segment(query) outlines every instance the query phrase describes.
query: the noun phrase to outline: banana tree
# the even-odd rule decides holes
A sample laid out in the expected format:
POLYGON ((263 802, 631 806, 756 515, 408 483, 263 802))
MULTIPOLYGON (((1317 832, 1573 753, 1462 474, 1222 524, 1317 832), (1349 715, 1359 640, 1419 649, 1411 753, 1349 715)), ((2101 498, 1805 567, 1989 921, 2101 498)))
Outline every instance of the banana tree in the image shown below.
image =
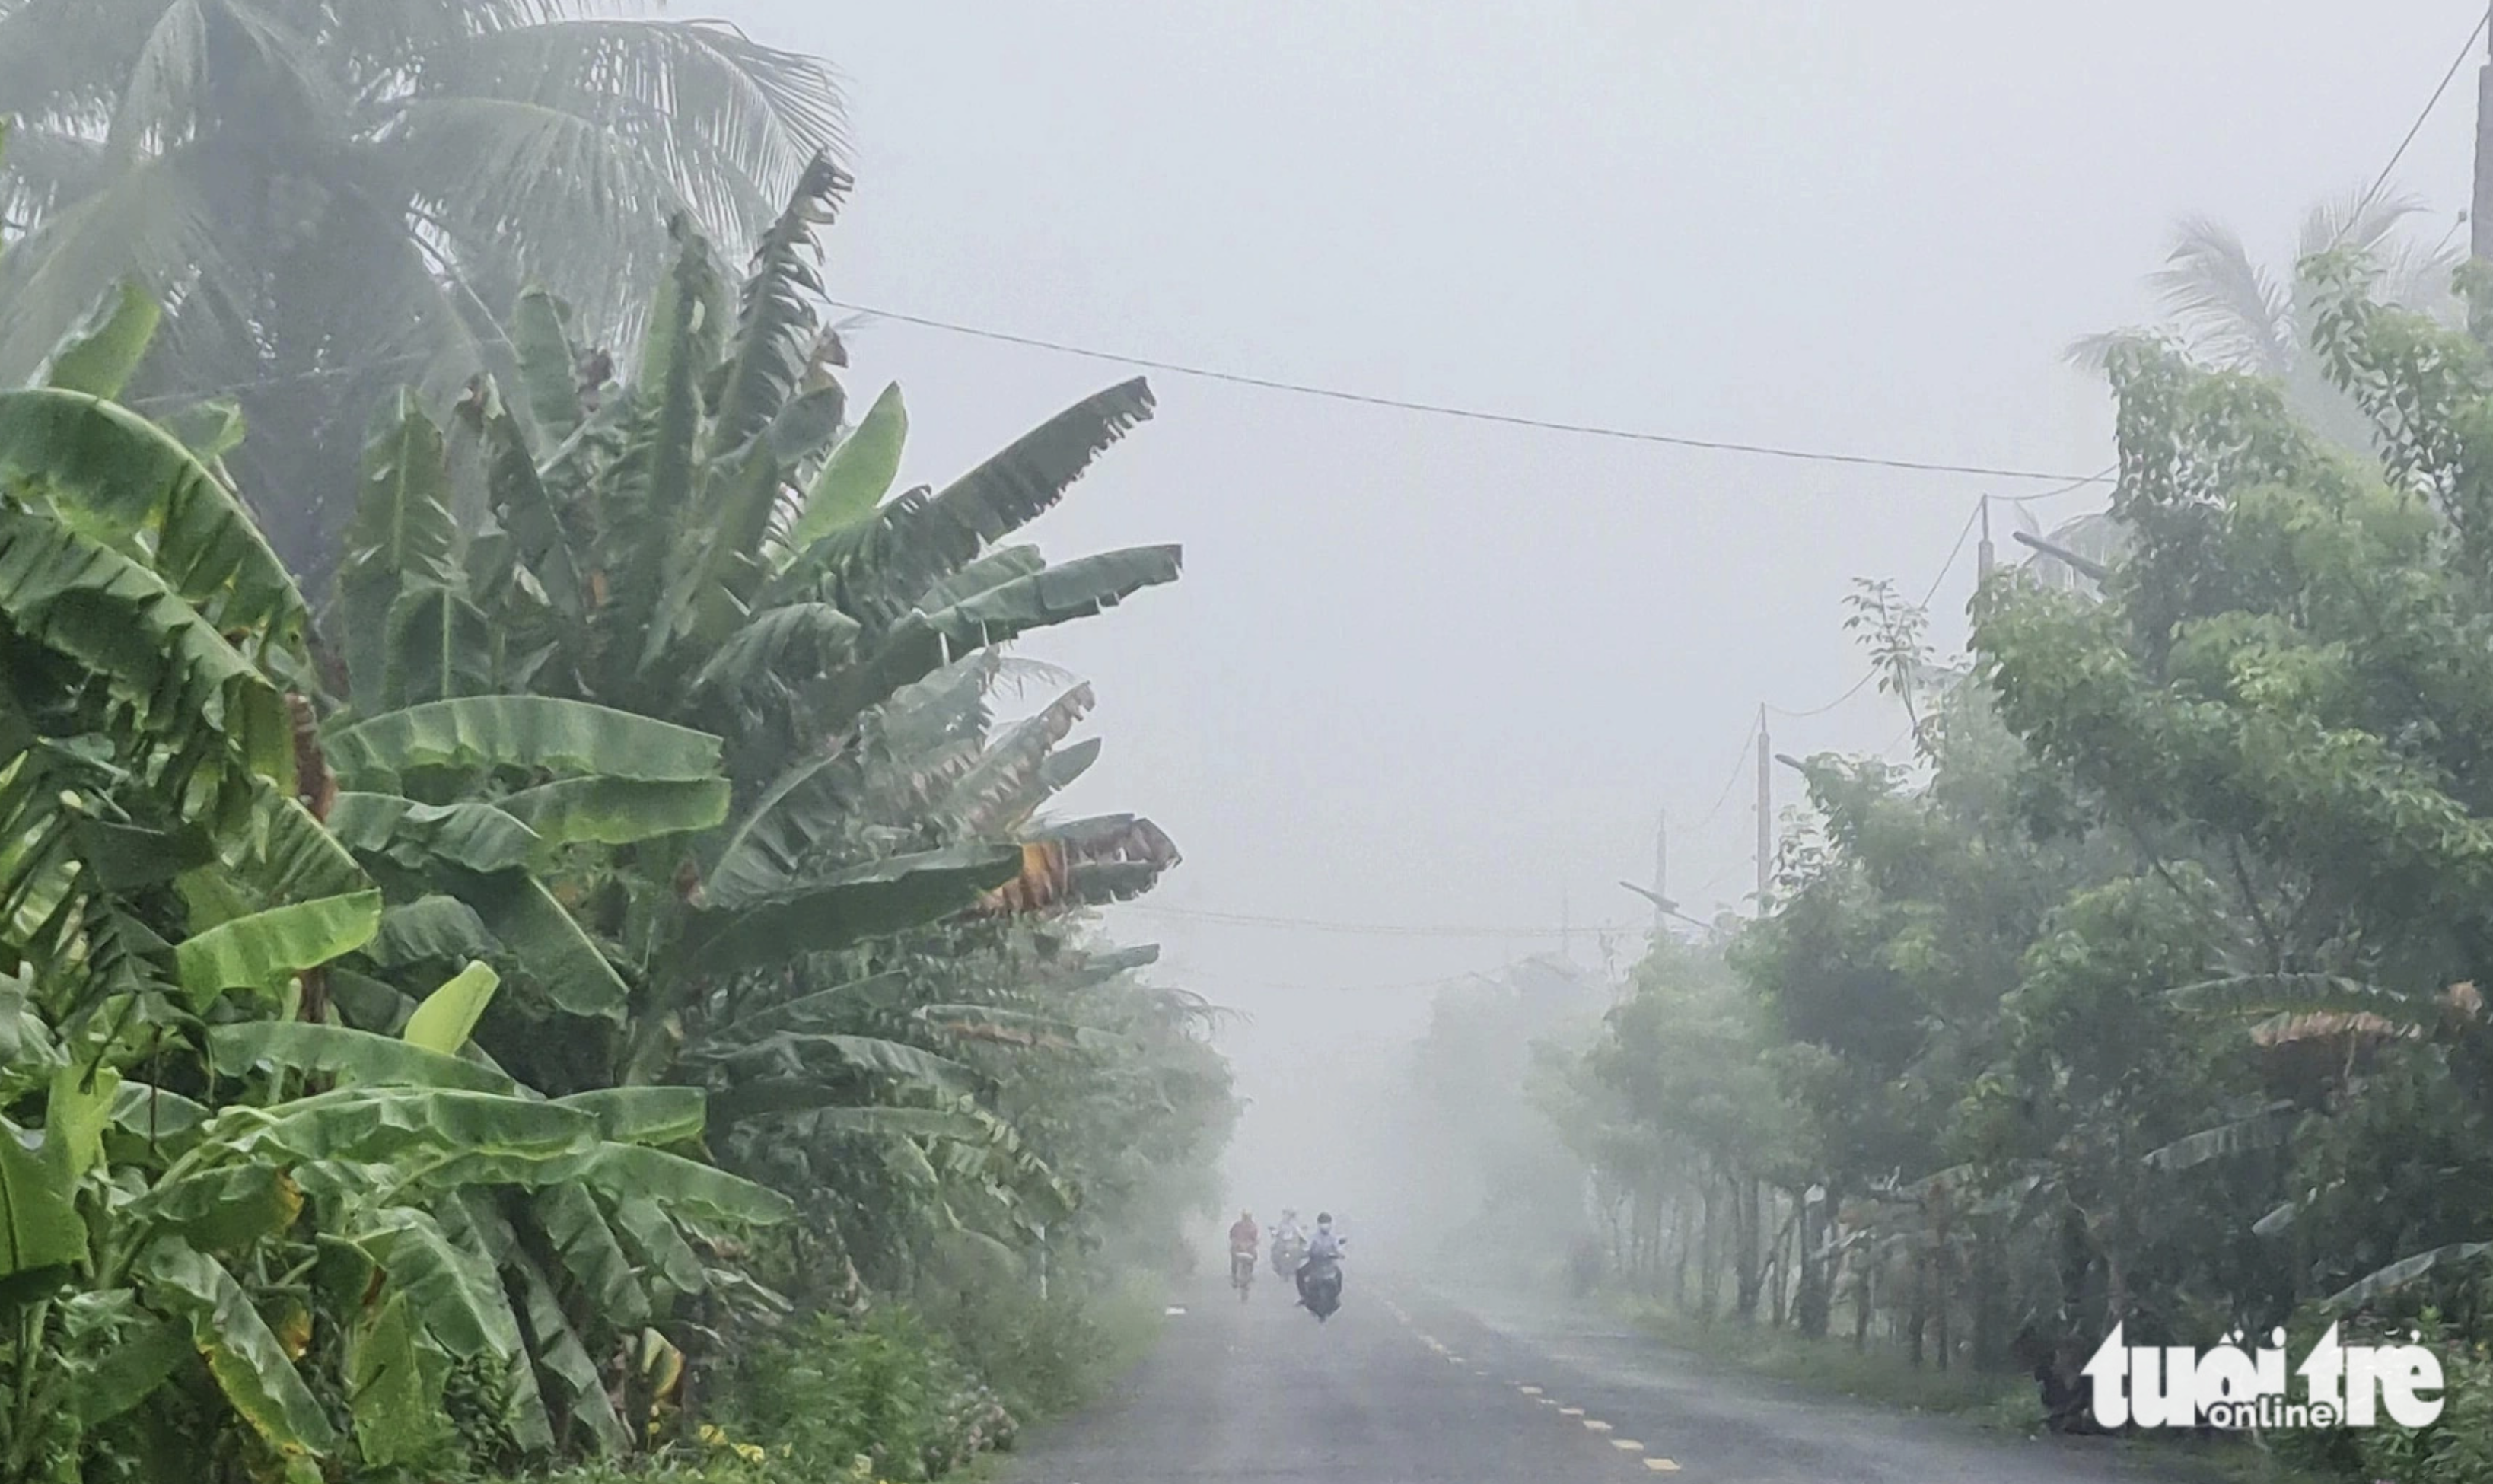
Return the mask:
POLYGON ((350 716, 396 706, 467 708, 517 696, 721 732, 730 797, 686 795, 643 814, 668 777, 630 773, 631 791, 529 780, 507 793, 489 756, 426 798, 491 807, 620 849, 603 862, 556 857, 560 896, 632 986, 616 1075, 635 1080, 660 1075, 713 996, 825 953, 965 910, 1022 872, 1021 842, 996 827, 1036 790, 1050 748, 1089 702, 1069 695, 1036 731, 964 748, 949 735, 915 751, 910 707, 927 700, 948 664, 1036 627, 1096 613, 1178 572, 1175 548, 1139 548, 1048 567, 1027 549, 993 543, 1054 503, 1098 452, 1150 411, 1138 381, 1078 404, 946 489, 886 498, 897 476, 906 419, 896 389, 849 425, 836 339, 822 328, 812 237, 834 215, 846 179, 826 162, 812 169, 732 292, 706 241, 686 225, 634 380, 583 385, 573 368, 601 360, 569 341, 565 307, 541 291, 526 295, 511 332, 524 377, 514 400, 480 382, 445 435, 405 401, 376 428, 336 607, 350 716), (966 793, 874 806, 914 767, 966 793))

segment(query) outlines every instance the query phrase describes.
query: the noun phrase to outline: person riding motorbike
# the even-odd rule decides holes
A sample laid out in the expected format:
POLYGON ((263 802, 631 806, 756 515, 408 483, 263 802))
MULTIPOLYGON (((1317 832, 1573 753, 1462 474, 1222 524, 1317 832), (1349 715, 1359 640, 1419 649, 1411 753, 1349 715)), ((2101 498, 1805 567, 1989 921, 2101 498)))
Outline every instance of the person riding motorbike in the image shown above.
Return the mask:
POLYGON ((1344 1238, 1334 1227, 1332 1215, 1328 1212, 1319 1213, 1315 1230, 1307 1239, 1306 1257, 1296 1276, 1302 1303, 1307 1301, 1309 1278, 1312 1274, 1337 1268, 1344 1255, 1344 1238))
POLYGON ((1272 1257, 1275 1271, 1278 1276, 1293 1277, 1304 1260, 1307 1241, 1295 1208, 1285 1208, 1280 1221, 1272 1228, 1272 1257))

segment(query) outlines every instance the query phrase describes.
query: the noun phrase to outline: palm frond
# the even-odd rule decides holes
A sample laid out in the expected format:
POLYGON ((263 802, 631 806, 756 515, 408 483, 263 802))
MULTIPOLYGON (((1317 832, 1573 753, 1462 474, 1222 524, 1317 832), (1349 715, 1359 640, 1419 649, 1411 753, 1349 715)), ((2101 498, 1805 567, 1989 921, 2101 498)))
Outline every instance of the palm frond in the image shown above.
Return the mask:
POLYGON ((2290 293, 2252 259, 2237 232, 2209 219, 2195 216, 2182 222, 2165 266, 2150 277, 2150 283, 2197 350, 2221 364, 2271 374, 2282 373, 2292 361, 2296 342, 2290 293))
POLYGON ((665 121, 664 136, 697 141, 700 148, 669 150, 665 163, 676 186, 713 232, 742 236, 758 230, 816 155, 846 152, 842 103, 827 68, 814 59, 762 45, 723 22, 577 17, 487 29, 424 54, 414 66, 414 89, 422 97, 519 100, 570 114, 611 131, 644 135, 652 121, 665 121))

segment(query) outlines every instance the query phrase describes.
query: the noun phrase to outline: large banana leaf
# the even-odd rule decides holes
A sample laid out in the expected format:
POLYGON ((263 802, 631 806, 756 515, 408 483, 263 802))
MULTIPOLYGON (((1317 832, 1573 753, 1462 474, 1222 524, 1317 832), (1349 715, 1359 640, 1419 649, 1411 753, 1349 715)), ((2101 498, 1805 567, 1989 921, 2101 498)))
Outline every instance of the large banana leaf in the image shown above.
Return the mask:
POLYGON ((124 1208, 130 1220, 147 1229, 169 1230, 203 1251, 239 1254, 291 1227, 301 1212, 304 1196, 291 1179, 275 1165, 255 1163, 208 1169, 161 1181, 124 1208))
POLYGON ((1075 560, 999 586, 934 613, 914 612, 892 626, 868 660, 846 674, 829 706, 831 715, 844 718, 864 711, 971 651, 1006 642, 1029 630, 1097 614, 1144 588, 1175 581, 1182 569, 1182 549, 1173 545, 1126 549, 1075 560))
POLYGON ((2428 1024, 2437 1015, 2438 1006, 2429 999, 2337 975, 2322 973, 2262 973, 2207 981, 2173 989, 2173 1000, 2186 1008, 2208 1013, 2371 1014, 2398 1023, 2428 1024))
POLYGON ((509 1077, 484 1065, 387 1036, 340 1026, 294 1021, 248 1021, 210 1028, 208 1041, 212 1064, 224 1075, 239 1075, 260 1064, 292 1072, 335 1075, 345 1085, 432 1087, 511 1095, 517 1088, 509 1077))
POLYGON ((726 779, 654 780, 593 776, 556 779, 496 800, 497 808, 527 825, 547 844, 587 843, 626 845, 670 834, 694 833, 713 828, 725 821, 733 793, 726 779))
POLYGON ((804 860, 823 842, 837 839, 851 806, 838 788, 841 753, 826 752, 798 761, 782 772, 750 806, 718 847, 716 862, 706 877, 705 889, 713 907, 733 907, 785 894, 795 884, 804 860))
POLYGON ((510 332, 521 373, 521 386, 528 415, 548 443, 559 442, 579 427, 584 417, 579 386, 576 350, 568 333, 569 307, 541 287, 530 286, 517 299, 510 332))
POLYGON ((86 1227, 75 1209, 66 1161, 46 1159, 26 1148, 18 1130, 0 1119, 0 1296, 15 1297, 48 1287, 87 1257, 86 1227))
POLYGON ((2493 1250, 2493 1243, 2453 1243, 2419 1253, 2385 1266, 2323 1300, 2326 1307, 2335 1310, 2355 1311, 2434 1273, 2475 1262, 2493 1250))
POLYGON ((894 971, 842 984, 744 1015, 714 1028, 710 1034, 687 1049, 689 1054, 699 1057, 717 1057, 777 1032, 825 1028, 838 1016, 867 1005, 886 991, 909 983, 906 974, 894 971))
POLYGON ((716 398, 709 451, 713 459, 735 452, 761 436, 787 404, 798 394, 811 367, 822 283, 813 263, 817 232, 834 220, 840 202, 851 184, 848 174, 825 156, 817 156, 802 172, 782 214, 763 234, 741 288, 737 326, 728 349, 727 378, 716 398))
POLYGON ((544 841, 528 825, 494 804, 470 801, 442 805, 421 803, 398 795, 350 791, 338 794, 327 820, 332 833, 352 851, 368 854, 393 854, 405 862, 414 855, 429 855, 471 871, 487 873, 523 868, 540 856, 544 841))
POLYGON ((421 1357, 407 1294, 395 1292, 353 1327, 347 1350, 346 1373, 353 1431, 364 1465, 380 1469, 418 1463, 434 1452, 450 1434, 450 1423, 442 1408, 442 1387, 421 1357))
POLYGON ((692 690, 739 690, 766 678, 802 679, 822 672, 830 656, 849 648, 860 631, 860 624, 831 603, 797 602, 767 609, 734 630, 694 675, 692 690))
POLYGON ((701 912, 688 931, 683 965, 694 974, 717 974, 785 962, 808 953, 827 951, 931 922, 968 908, 979 894, 1016 877, 1020 868, 1020 852, 977 844, 875 862, 805 886, 782 897, 743 907, 701 912))
POLYGON ((617 1415, 596 1365, 546 1274, 533 1258, 516 1250, 503 1260, 504 1272, 516 1278, 538 1374, 553 1381, 569 1420, 586 1434, 590 1446, 604 1453, 621 1453, 631 1447, 631 1433, 617 1415))
POLYGON ((1152 415, 1154 401, 1146 380, 1138 378, 1091 395, 1043 422, 941 492, 925 505, 910 537, 938 551, 947 568, 970 561, 986 545, 1050 509, 1097 455, 1152 415))
POLYGON ((400 1162, 393 1174, 439 1181, 451 1159, 474 1156, 469 1167, 494 1166, 500 1180, 566 1179, 598 1148, 595 1119, 580 1112, 499 1093, 458 1088, 374 1086, 337 1090, 255 1110, 237 1127, 226 1128, 224 1115, 210 1136, 243 1159, 270 1155, 301 1161, 400 1162))
POLYGON ((587 1017, 620 1019, 629 1001, 629 989, 595 942, 537 880, 521 872, 507 872, 490 876, 444 870, 441 883, 477 913, 494 939, 504 945, 512 960, 565 1013, 587 1017))
POLYGON ((160 1305, 190 1319, 195 1344, 221 1391, 242 1418, 281 1454, 325 1456, 335 1451, 340 1440, 327 1416, 243 1287, 224 1266, 178 1238, 160 1238, 143 1253, 135 1268, 141 1283, 160 1305))
POLYGON ((498 987, 498 976, 487 964, 472 962, 430 993, 416 1009, 400 1034, 405 1044, 432 1053, 455 1057, 466 1041, 498 987))
POLYGON ((195 1003, 204 1004, 227 989, 275 987, 293 973, 324 964, 368 943, 378 929, 383 906, 377 890, 275 907, 221 924, 175 946, 176 976, 195 1003))
POLYGON ((649 1297, 620 1241, 609 1225, 595 1198, 582 1185, 562 1184, 532 1192, 528 1206, 561 1268, 591 1302, 600 1323, 616 1327, 635 1327, 648 1322, 652 1314, 649 1297))
POLYGON ((706 1094, 701 1088, 676 1086, 630 1086, 596 1089, 556 1099, 556 1105, 587 1113, 597 1119, 604 1138, 615 1142, 664 1145, 700 1138, 706 1115, 706 1094))
POLYGON ((663 1206, 742 1226, 768 1226, 783 1221, 794 1213, 794 1203, 782 1194, 698 1162, 640 1145, 608 1142, 599 1148, 581 1177, 586 1185, 616 1201, 646 1196, 663 1206))
POLYGON ((307 614, 303 599, 251 517, 199 459, 174 438, 127 409, 82 392, 48 388, 0 393, 0 482, 33 481, 84 530, 135 556, 139 537, 146 539, 147 565, 171 591, 225 629, 266 630, 283 642, 300 634, 307 614))
POLYGON ((711 1114, 724 1122, 756 1105, 786 1109, 788 1095, 752 1075, 766 1068, 782 1071, 800 1080, 819 1079, 823 1061, 956 1095, 974 1090, 977 1077, 968 1067, 939 1054, 887 1039, 847 1034, 781 1031, 728 1050, 716 1059, 742 1072, 731 1086, 711 1097, 711 1114))
POLYGON ((388 776, 425 768, 474 770, 507 768, 656 780, 700 780, 718 774, 721 745, 717 737, 589 703, 542 696, 503 695, 462 698, 427 704, 376 716, 331 734, 326 741, 330 765, 352 783, 367 775, 388 776))
POLYGON ((648 1280, 680 1294, 691 1295, 710 1287, 702 1261, 658 1201, 646 1195, 626 1196, 611 1203, 611 1225, 648 1280))
POLYGON ((851 434, 834 447, 812 482, 783 542, 784 562, 806 552, 822 539, 865 520, 887 494, 897 474, 907 431, 907 413, 897 382, 887 384, 851 434))
POLYGON ((477 912, 456 897, 434 895, 384 908, 375 939, 364 950, 367 956, 385 968, 443 960, 487 959, 502 954, 504 946, 486 929, 477 912))
MULTIPOLYGON (((0 507, 0 618, 22 638, 78 661, 151 726, 172 736, 222 735, 236 765, 290 788, 293 778, 292 725, 281 692, 195 608, 146 564, 70 528, 26 510, 0 507)), ((0 393, 0 411, 11 394, 0 393)))
POLYGON ((345 657, 354 693, 373 711, 463 693, 465 686, 444 689, 444 672, 458 667, 455 656, 473 651, 482 615, 461 634, 457 611, 464 598, 459 531, 449 506, 447 455, 439 429, 420 410, 412 393, 405 390, 376 409, 364 449, 361 491, 345 540, 339 577, 345 657))
POLYGON ((517 1321, 489 1260, 453 1243, 431 1214, 408 1207, 386 1207, 367 1214, 351 1237, 381 1267, 391 1286, 406 1295, 428 1333, 455 1357, 473 1359, 489 1355, 506 1361, 521 1355, 523 1348, 517 1321))
POLYGON ((158 300, 136 282, 126 281, 105 291, 88 315, 53 349, 35 376, 35 384, 109 399, 117 398, 145 356, 163 314, 158 300))

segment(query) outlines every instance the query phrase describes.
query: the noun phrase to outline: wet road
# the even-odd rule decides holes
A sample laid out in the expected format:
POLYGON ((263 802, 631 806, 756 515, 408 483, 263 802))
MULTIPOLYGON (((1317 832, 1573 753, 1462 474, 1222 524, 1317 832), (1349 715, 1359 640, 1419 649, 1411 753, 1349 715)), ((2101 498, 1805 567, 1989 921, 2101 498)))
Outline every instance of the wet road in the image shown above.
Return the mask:
POLYGON ((1711 1374, 1618 1325, 1459 1309, 1427 1290, 1354 1284, 1341 1313, 1320 1327, 1266 1272, 1247 1304, 1210 1283, 1179 1294, 1158 1346, 1104 1404, 1029 1437, 1006 1484, 1122 1484, 1162 1480, 1256 1481, 1260 1484, 1620 1484, 1658 1476, 1707 1484, 2091 1484, 2198 1478, 2197 1472, 2150 1470, 2094 1442, 2021 1441, 1951 1421, 1855 1406, 1736 1375, 1711 1374))

